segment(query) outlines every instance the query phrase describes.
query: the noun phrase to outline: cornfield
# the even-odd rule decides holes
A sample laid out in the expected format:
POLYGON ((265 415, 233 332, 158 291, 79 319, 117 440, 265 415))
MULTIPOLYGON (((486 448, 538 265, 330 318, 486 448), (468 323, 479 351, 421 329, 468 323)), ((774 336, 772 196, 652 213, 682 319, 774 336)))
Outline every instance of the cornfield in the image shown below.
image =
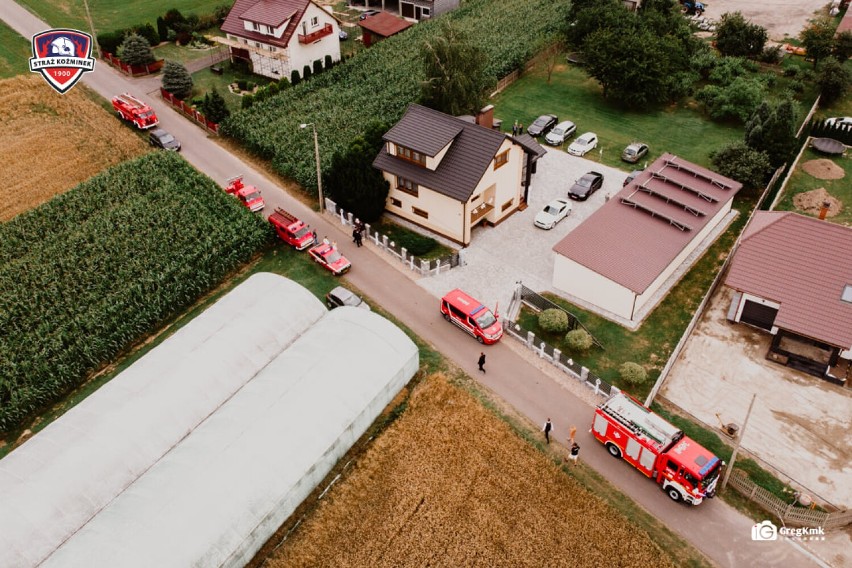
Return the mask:
POLYGON ((674 566, 673 562, 647 535, 604 502, 560 471, 550 460, 521 439, 466 392, 435 375, 417 386, 403 415, 375 440, 343 481, 334 486, 316 508, 263 565, 275 568, 310 566, 358 567, 489 566, 522 567, 563 566, 597 568, 607 566, 674 566))
POLYGON ((0 81, 0 146, 5 151, 0 165, 0 222, 5 221, 48 200, 56 194, 64 192, 106 168, 144 153, 148 147, 137 135, 87 96, 79 85, 64 95, 59 95, 39 77, 31 74, 0 81))
POLYGON ((43 406, 55 401, 138 340, 156 329, 164 320, 188 306, 256 252, 272 235, 267 225, 173 152, 152 153, 112 168, 44 204, 0 226, 0 431, 11 431, 43 406))

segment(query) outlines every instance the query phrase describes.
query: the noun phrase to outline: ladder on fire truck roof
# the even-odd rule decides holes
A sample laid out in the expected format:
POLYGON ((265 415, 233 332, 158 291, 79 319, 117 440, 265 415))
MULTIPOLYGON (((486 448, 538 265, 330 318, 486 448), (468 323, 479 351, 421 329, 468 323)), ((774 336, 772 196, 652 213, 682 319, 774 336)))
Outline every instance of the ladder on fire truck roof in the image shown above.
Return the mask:
POLYGON ((148 106, 140 100, 133 96, 128 93, 123 93, 115 97, 122 102, 130 106, 138 108, 144 108, 148 106))

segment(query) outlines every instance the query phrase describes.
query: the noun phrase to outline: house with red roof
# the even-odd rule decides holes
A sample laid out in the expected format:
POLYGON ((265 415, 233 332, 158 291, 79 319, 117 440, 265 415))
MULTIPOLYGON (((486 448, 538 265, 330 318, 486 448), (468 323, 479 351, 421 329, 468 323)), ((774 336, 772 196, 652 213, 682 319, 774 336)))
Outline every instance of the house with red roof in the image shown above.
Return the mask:
POLYGON ((634 330, 689 266, 733 218, 732 201, 743 184, 666 152, 552 248, 555 252, 553 286, 578 304, 634 330))
POLYGON ((759 211, 754 214, 733 257, 724 283, 735 291, 727 319, 763 329, 774 335, 768 355, 770 359, 840 384, 850 378, 850 360, 852 356, 852 229, 797 213, 759 211))
POLYGON ((334 62, 340 61, 339 22, 333 15, 311 0, 236 0, 221 28, 227 37, 216 40, 228 46, 232 61, 241 60, 248 63, 254 73, 278 80, 284 78, 290 79, 293 71, 297 71, 301 78, 305 65, 313 69, 315 60, 325 63, 326 55, 334 62))

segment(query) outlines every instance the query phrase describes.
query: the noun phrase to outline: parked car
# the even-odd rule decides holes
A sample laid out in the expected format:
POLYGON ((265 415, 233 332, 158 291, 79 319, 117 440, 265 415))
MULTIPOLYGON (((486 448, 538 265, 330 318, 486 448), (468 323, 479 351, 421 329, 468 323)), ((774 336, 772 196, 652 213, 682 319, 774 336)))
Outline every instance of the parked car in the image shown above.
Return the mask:
POLYGON ((344 287, 337 286, 326 295, 326 303, 330 310, 342 306, 359 307, 370 311, 369 305, 360 298, 360 297, 344 287))
POLYGON ((155 129, 149 133, 149 143, 153 146, 168 150, 177 151, 181 150, 181 143, 173 137, 170 133, 162 129, 155 129))
POLYGON ((335 245, 324 242, 309 249, 310 256, 318 263, 336 276, 342 275, 351 268, 351 263, 340 253, 335 245))
POLYGON ((852 126, 852 117, 833 117, 825 120, 825 126, 838 126, 845 127, 852 126))
POLYGON ((552 201, 545 206, 543 210, 536 215, 534 221, 534 226, 547 230, 551 229, 560 221, 570 214, 571 210, 570 202, 566 199, 560 198, 552 201))
POLYGON ((564 143, 564 141, 574 135, 576 131, 576 125, 570 121, 562 121, 546 134, 545 140, 548 144, 555 145, 560 145, 564 143))
POLYGON ((598 139, 596 134, 592 132, 586 132, 578 138, 568 147, 567 152, 576 156, 583 156, 596 147, 598 143, 598 139))
POLYGON ((623 187, 627 186, 630 183, 640 174, 641 174, 643 170, 633 170, 625 179, 623 183, 623 187))
POLYGON ((545 135, 557 124, 558 120, 556 115, 549 114, 545 115, 541 115, 528 127, 527 132, 530 136, 535 137, 545 135))
POLYGON ((360 17, 359 15, 359 20, 364 20, 372 16, 379 14, 380 12, 379 10, 375 10, 371 9, 372 10, 367 10, 361 13, 360 17))
POLYGON ((647 156, 649 149, 647 144, 640 142, 633 142, 624 149, 621 155, 622 160, 629 163, 635 163, 647 156))
POLYGON ((577 180, 569 190, 568 197, 575 200, 585 200, 602 186, 603 180, 603 174, 594 171, 590 171, 577 180))

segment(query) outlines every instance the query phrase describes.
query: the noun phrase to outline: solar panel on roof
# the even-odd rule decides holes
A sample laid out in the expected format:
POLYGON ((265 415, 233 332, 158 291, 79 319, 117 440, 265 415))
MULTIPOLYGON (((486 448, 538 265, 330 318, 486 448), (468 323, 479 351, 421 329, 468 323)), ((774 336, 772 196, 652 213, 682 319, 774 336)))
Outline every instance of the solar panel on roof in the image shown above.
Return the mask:
POLYGON ((668 222, 677 228, 682 231, 691 231, 692 227, 684 223, 678 221, 661 212, 657 211, 652 208, 634 201, 626 197, 621 199, 621 203, 642 211, 654 217, 658 217, 668 222))
POLYGON ((637 190, 657 198, 663 199, 667 203, 672 203, 683 208, 686 211, 697 217, 701 216, 701 217, 705 216, 705 212, 699 210, 660 192, 654 190, 646 185, 647 181, 635 189, 637 190))

